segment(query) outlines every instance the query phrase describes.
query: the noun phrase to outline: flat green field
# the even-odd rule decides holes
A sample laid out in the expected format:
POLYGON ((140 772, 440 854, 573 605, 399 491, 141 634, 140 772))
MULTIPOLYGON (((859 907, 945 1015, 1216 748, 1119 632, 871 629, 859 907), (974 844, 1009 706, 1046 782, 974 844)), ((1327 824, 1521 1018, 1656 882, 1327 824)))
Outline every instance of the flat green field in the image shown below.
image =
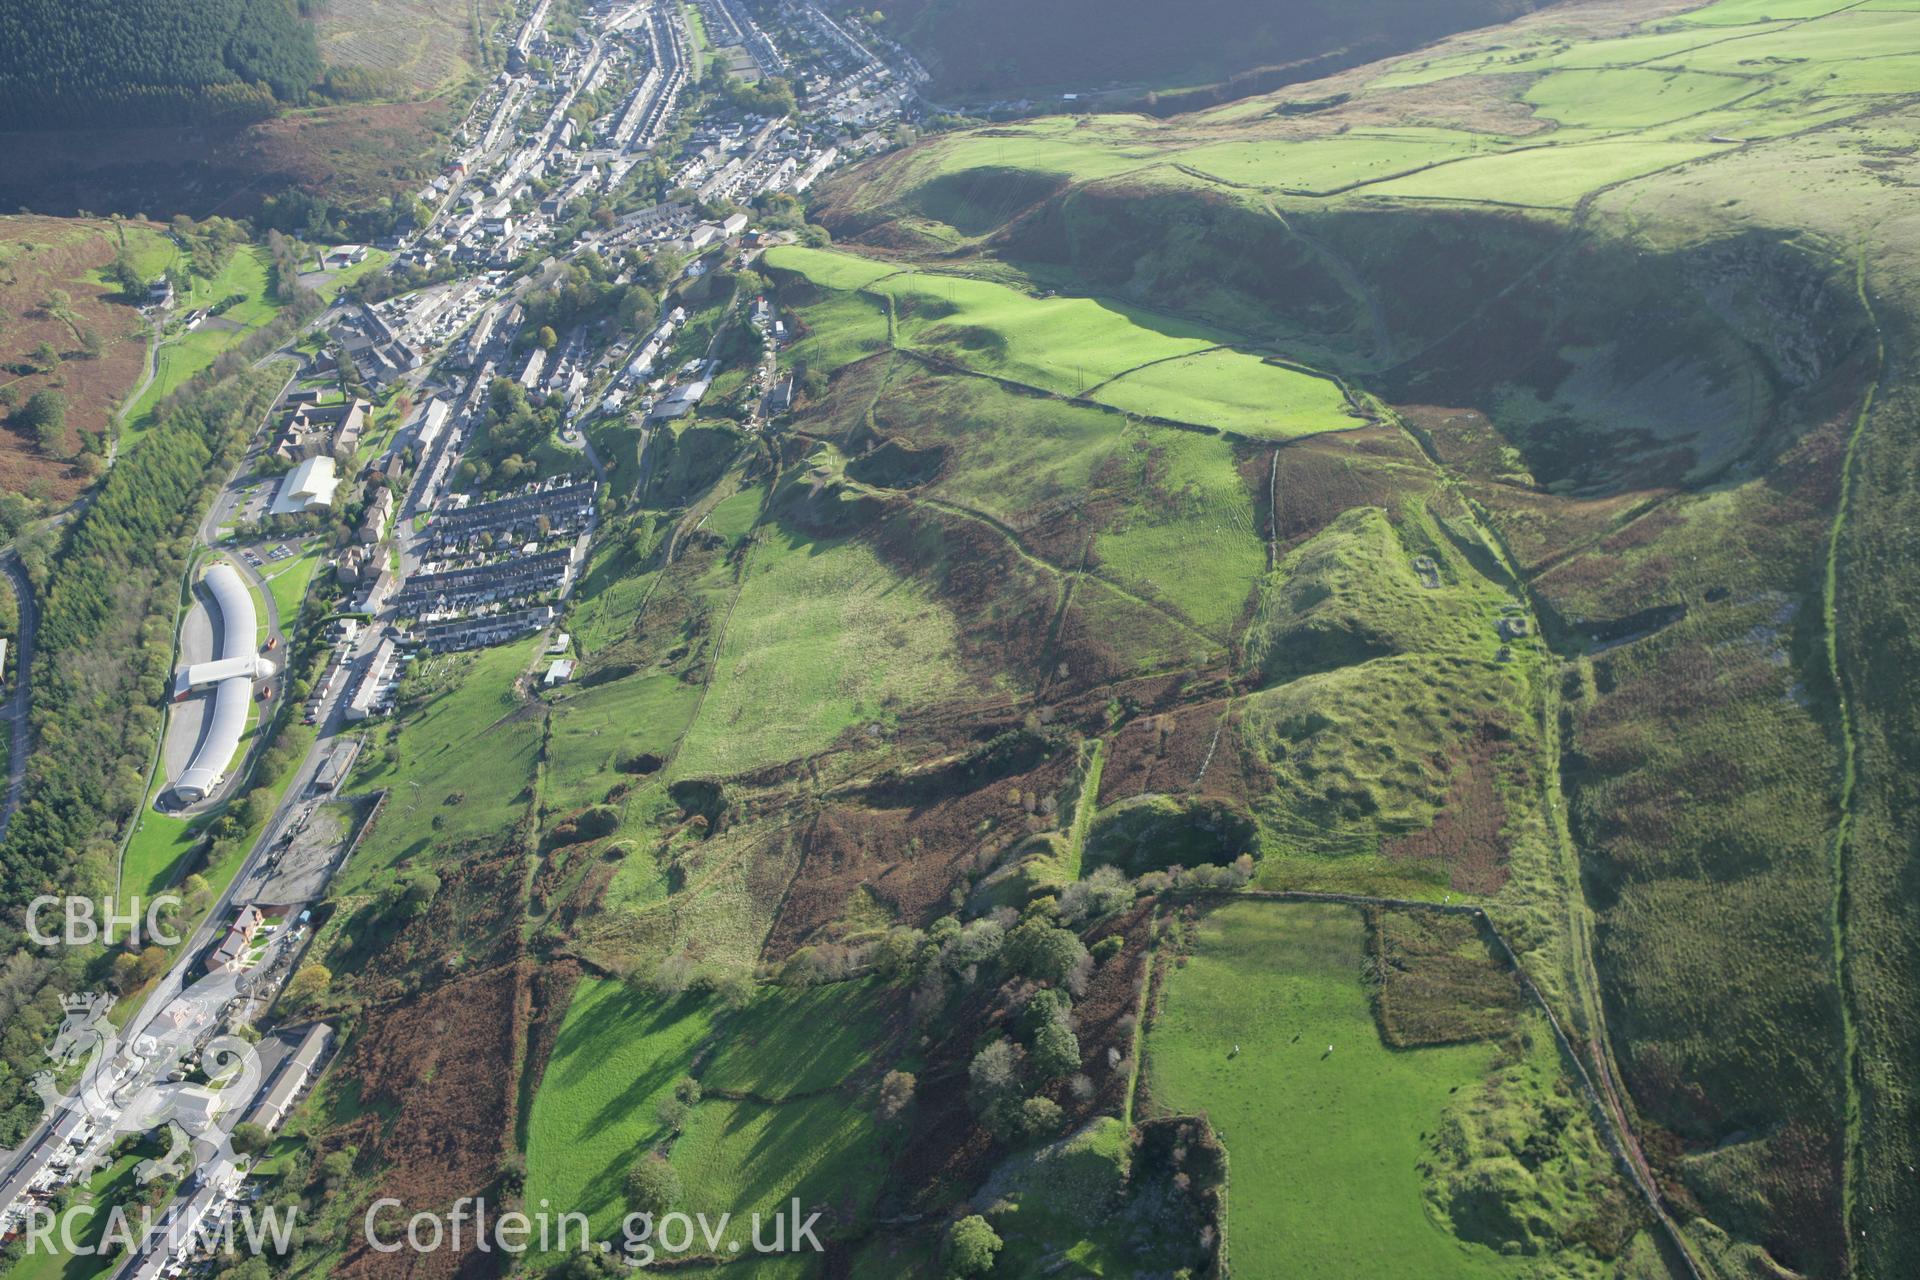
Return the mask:
POLYGON ((903 708, 929 706, 963 689, 953 615, 923 587, 895 575, 864 544, 848 541, 815 541, 778 529, 753 549, 706 697, 674 764, 677 775, 727 774, 795 758, 822 749, 855 724, 889 720, 903 708))
POLYGON ((1255 439, 1287 439, 1357 424, 1338 385, 1329 379, 1268 363, 1238 351, 1218 350, 1144 366, 1100 387, 1093 398, 1131 413, 1209 425, 1255 439))
POLYGON ((1540 114, 1564 123, 1601 122, 1614 127, 1634 127, 1664 123, 1712 109, 1723 108, 1764 86, 1762 82, 1738 75, 1712 75, 1672 70, 1612 68, 1603 70, 1560 70, 1542 78, 1524 97, 1540 114))
MULTIPOLYGON (((893 300, 895 343, 985 374, 1068 396, 1088 395, 1122 410, 1219 428, 1258 438, 1283 438, 1350 426, 1344 397, 1333 381, 1224 348, 1225 334, 1107 299, 1037 295, 992 281, 941 273, 905 271, 838 252, 781 247, 767 253, 768 266, 798 273, 826 289, 866 291, 893 300)), ((880 337, 869 314, 858 315, 853 342, 827 340, 850 304, 839 300, 807 307, 808 322, 819 333, 811 358, 832 368, 869 353, 880 337)))
POLYGON ((612 980, 585 978, 577 986, 532 1107, 528 1127, 526 1199, 530 1205, 546 1198, 557 1211, 588 1213, 596 1238, 617 1238, 615 1228, 626 1211, 623 1182, 627 1169, 654 1143, 666 1137, 655 1110, 689 1068, 694 1049, 712 1028, 706 1005, 692 996, 672 1002, 612 980))
POLYGON ((878 261, 839 251, 788 245, 771 248, 764 256, 765 264, 776 269, 796 272, 825 289, 842 292, 857 292, 900 270, 897 265, 878 261))
MULTIPOLYGON (((672 1142, 672 1159, 682 1173, 687 1211, 771 1214, 797 1196, 808 1206, 832 1205, 836 1214, 857 1213, 877 1193, 885 1142, 864 1107, 826 1092, 860 1064, 878 1036, 871 991, 862 984, 790 991, 769 988, 719 1026, 718 1051, 702 1074, 707 1089, 752 1092, 767 1101, 736 1101, 710 1096, 694 1107, 684 1132, 672 1142)), ((622 1183, 626 1170, 649 1148, 668 1139, 656 1110, 691 1067, 695 1048, 716 1029, 709 1005, 694 996, 670 1001, 611 980, 587 978, 577 987, 533 1105, 528 1130, 527 1200, 588 1213, 596 1237, 610 1236, 626 1209, 622 1183)))
POLYGON ((1755 34, 1706 45, 1675 60, 1690 68, 1752 73, 1758 68, 1771 79, 1795 80, 1804 69, 1799 63, 1831 64, 1854 63, 1914 52, 1920 45, 1920 10, 1862 10, 1850 8, 1800 25, 1777 24, 1757 29, 1755 34))
POLYGON ((1756 22, 1781 22, 1813 18, 1855 7, 1844 0, 1720 0, 1715 3, 1682 16, 1680 20, 1690 24, 1709 26, 1733 26, 1756 22))
POLYGON ((1426 1214, 1420 1170, 1424 1134, 1438 1122, 1451 1094, 1483 1078, 1491 1051, 1482 1045, 1395 1051, 1381 1043, 1362 978, 1367 942, 1360 912, 1342 905, 1247 903, 1226 905, 1202 917, 1191 962, 1168 971, 1162 1008, 1147 1038, 1150 1087, 1155 1106, 1178 1113, 1207 1111, 1228 1150, 1232 1168, 1228 1239, 1237 1273, 1310 1277, 1505 1277, 1521 1269, 1490 1251, 1454 1240, 1426 1214))
POLYGON ((149 898, 177 880, 180 872, 207 819, 184 819, 157 813, 148 804, 135 819, 136 826, 123 854, 122 887, 127 895, 149 898))
POLYGON ((1074 394, 1149 362, 1205 350, 1217 344, 1219 336, 1185 322, 1156 317, 1123 305, 1089 298, 1039 297, 1005 285, 963 277, 922 272, 888 277, 874 287, 896 299, 898 339, 903 345, 947 356, 972 369, 1064 394, 1074 394))
POLYGON ((1069 395, 1152 360, 1204 350, 1217 344, 1217 336, 1184 322, 1157 319, 1153 328, 1135 319, 1145 313, 1088 298, 1042 298, 1002 284, 957 275, 908 271, 836 251, 803 250, 781 247, 766 255, 769 267, 798 271, 826 289, 868 289, 894 300, 901 345, 946 355, 971 368, 1069 395))
POLYGON ((308 586, 320 563, 323 546, 318 540, 301 547, 296 555, 276 563, 270 562, 261 572, 274 601, 283 631, 290 631, 294 626, 308 586))

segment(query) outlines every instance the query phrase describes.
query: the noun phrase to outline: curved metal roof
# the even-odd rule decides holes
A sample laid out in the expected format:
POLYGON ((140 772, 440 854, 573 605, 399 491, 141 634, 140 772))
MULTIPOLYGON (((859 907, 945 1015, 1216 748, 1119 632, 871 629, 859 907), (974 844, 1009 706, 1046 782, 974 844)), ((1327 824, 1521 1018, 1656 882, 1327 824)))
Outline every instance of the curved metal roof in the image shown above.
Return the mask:
POLYGON ((232 759, 245 728, 253 681, 245 677, 236 677, 222 682, 215 687, 212 705, 202 738, 188 766, 174 785, 174 790, 190 799, 204 798, 218 783, 232 759))
MULTIPOLYGON (((190 801, 206 797, 223 777, 244 733, 253 685, 252 677, 239 674, 216 683, 211 707, 198 745, 187 767, 174 784, 173 790, 190 801)), ((215 609, 220 630, 219 659, 223 661, 255 657, 256 615, 251 595, 239 574, 227 563, 215 563, 204 576, 215 609)))
POLYGON ((228 563, 218 562, 209 568, 203 579, 213 599, 220 628, 219 659, 229 659, 254 655, 256 650, 257 620, 251 594, 237 571, 228 563))

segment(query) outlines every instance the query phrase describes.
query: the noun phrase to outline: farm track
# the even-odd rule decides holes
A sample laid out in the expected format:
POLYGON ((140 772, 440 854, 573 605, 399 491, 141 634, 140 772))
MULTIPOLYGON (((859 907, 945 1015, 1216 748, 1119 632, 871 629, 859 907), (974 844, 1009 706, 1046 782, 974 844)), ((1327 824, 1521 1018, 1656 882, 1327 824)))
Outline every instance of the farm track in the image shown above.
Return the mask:
POLYGON ((109 465, 117 455, 120 434, 124 428, 127 413, 145 394, 157 377, 159 352, 164 343, 157 333, 150 333, 147 341, 143 376, 139 384, 129 392, 123 401, 121 409, 113 416, 109 444, 109 465))
POLYGON ((1543 557, 1534 565, 1525 571, 1526 580, 1530 582, 1546 575, 1559 566, 1592 550, 1609 538, 1620 535, 1651 515, 1662 510, 1671 502, 1687 491, 1677 489, 1655 496, 1628 511, 1593 535, 1543 557))
POLYGON ((1830 847, 1830 885, 1829 922, 1834 980, 1840 1014, 1843 1086, 1841 1183, 1844 1275, 1854 1275, 1853 1227, 1861 1151, 1861 1104, 1858 1037, 1848 955, 1848 858, 1855 812, 1858 747, 1846 672, 1840 659, 1838 601, 1847 519, 1851 510, 1857 452, 1869 422, 1886 365, 1886 344, 1867 287, 1865 251, 1860 251, 1855 264, 1855 291, 1874 331, 1876 343, 1876 373, 1866 391, 1842 457, 1839 496, 1829 536, 1823 576, 1822 611, 1825 653, 1834 690, 1840 757, 1836 820, 1830 847))
POLYGON ((1043 648, 1039 667, 1040 677, 1035 696, 1036 701, 1044 696, 1052 683, 1052 674, 1055 668, 1053 655, 1058 651, 1060 639, 1066 623, 1078 575, 1072 574, 1064 577, 1060 584, 1058 596, 1043 648))
POLYGON ((1277 517, 1278 499, 1278 473, 1279 451, 1276 447, 1269 450, 1268 500, 1269 504, 1269 524, 1266 537, 1267 567, 1269 572, 1276 570, 1279 564, 1277 517))
POLYGON ((1234 698, 1223 699, 1221 712, 1200 767, 1189 785, 1189 789, 1197 789, 1204 778, 1215 756, 1223 732, 1232 713, 1235 702, 1234 698))
MULTIPOLYGON (((1580 1056, 1559 1018, 1505 939, 1481 910, 1534 1000, 1545 1013, 1571 1059, 1594 1108, 1603 1117, 1608 1143, 1625 1167, 1693 1280, 1703 1280, 1710 1274, 1695 1257, 1679 1225, 1668 1212, 1635 1131, 1610 1040, 1591 939, 1592 917, 1585 901, 1577 853, 1567 821, 1561 782, 1558 679, 1548 678, 1538 709, 1542 738, 1542 793, 1556 856, 1556 871, 1566 907, 1567 975, 1573 986, 1569 996, 1576 1029, 1586 1035, 1586 1055, 1580 1056)), ((1485 525, 1474 505, 1461 494, 1462 506, 1480 539, 1504 570, 1525 609, 1533 634, 1540 634, 1538 609, 1528 581, 1518 573, 1507 546, 1485 525)), ((1386 415, 1428 463, 1442 488, 1458 493, 1457 479, 1398 414, 1386 415)))
POLYGON ((1262 197, 1262 204, 1288 234, 1322 261, 1347 293, 1365 308, 1373 335, 1375 358, 1380 364, 1391 367, 1395 345, 1384 307, 1376 293, 1346 258, 1321 239, 1295 227, 1270 198, 1262 197))
MULTIPOLYGON (((1154 982, 1158 966, 1160 933, 1157 912, 1150 912, 1147 922, 1149 935, 1134 1015, 1128 1055, 1129 1076, 1124 1095, 1122 1123, 1130 1127, 1134 1124, 1137 1097, 1144 1064, 1143 1053, 1147 1028, 1151 1017, 1154 982)), ((1223 1238, 1221 1253, 1225 1254, 1226 1246, 1223 1238)))
POLYGON ((1116 594, 1141 607, 1157 613, 1190 635, 1225 649, 1227 641, 1202 629, 1171 608, 1136 594, 1091 569, 1066 570, 1029 549, 1016 531, 994 516, 963 505, 895 490, 882 489, 848 480, 848 487, 880 497, 903 497, 913 503, 984 524, 1002 536, 1023 559, 1050 574, 1069 578, 1077 576, 1091 577, 1116 594))
MULTIPOLYGON (((725 615, 711 637, 712 655, 697 700, 681 731, 666 753, 666 764, 671 764, 699 719, 716 674, 726 632, 744 585, 746 573, 755 543, 751 530, 735 568, 734 587, 725 615)), ((636 621, 643 620, 655 592, 670 568, 683 532, 691 533, 704 523, 718 503, 719 482, 718 480, 682 518, 671 537, 661 568, 648 588, 635 615, 636 621)), ((721 478, 733 475, 733 467, 741 460, 738 454, 721 478)), ((771 485, 763 501, 761 520, 765 515, 765 504, 771 500, 773 489, 771 485)))

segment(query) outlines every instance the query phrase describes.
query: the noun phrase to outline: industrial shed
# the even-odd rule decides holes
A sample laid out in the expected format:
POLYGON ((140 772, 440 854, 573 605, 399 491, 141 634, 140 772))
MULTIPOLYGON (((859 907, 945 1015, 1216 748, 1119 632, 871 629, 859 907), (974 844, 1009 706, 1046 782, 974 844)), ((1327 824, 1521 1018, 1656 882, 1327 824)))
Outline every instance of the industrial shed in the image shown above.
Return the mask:
POLYGON ((281 516, 328 511, 338 484, 334 460, 330 455, 321 454, 301 461, 283 479, 277 496, 270 509, 270 515, 281 516))
POLYGON ((295 1051, 281 1064, 269 1088, 258 1099, 245 1119, 272 1134, 291 1109, 300 1092, 310 1081, 321 1060, 332 1045, 334 1032, 327 1024, 317 1023, 309 1027, 295 1051))

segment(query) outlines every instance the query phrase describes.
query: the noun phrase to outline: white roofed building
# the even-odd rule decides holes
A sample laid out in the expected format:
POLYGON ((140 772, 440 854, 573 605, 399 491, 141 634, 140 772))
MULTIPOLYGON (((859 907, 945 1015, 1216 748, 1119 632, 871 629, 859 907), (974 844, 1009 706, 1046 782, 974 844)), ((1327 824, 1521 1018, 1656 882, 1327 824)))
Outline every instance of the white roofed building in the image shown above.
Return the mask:
POLYGON ((285 475, 269 513, 279 517, 330 510, 338 481, 333 457, 324 454, 303 460, 285 475))
POLYGON ((547 360, 547 351, 536 346, 529 354, 527 361, 518 379, 521 385, 530 392, 536 390, 540 382, 547 360))
POLYGON ((436 396, 427 404, 415 435, 415 441, 422 454, 433 446, 439 437, 451 415, 451 404, 436 396))
POLYGON ((278 670, 272 661, 259 655, 251 654, 191 664, 175 674, 175 700, 183 700, 193 692, 215 686, 226 680, 239 677, 251 680, 269 677, 278 670))

